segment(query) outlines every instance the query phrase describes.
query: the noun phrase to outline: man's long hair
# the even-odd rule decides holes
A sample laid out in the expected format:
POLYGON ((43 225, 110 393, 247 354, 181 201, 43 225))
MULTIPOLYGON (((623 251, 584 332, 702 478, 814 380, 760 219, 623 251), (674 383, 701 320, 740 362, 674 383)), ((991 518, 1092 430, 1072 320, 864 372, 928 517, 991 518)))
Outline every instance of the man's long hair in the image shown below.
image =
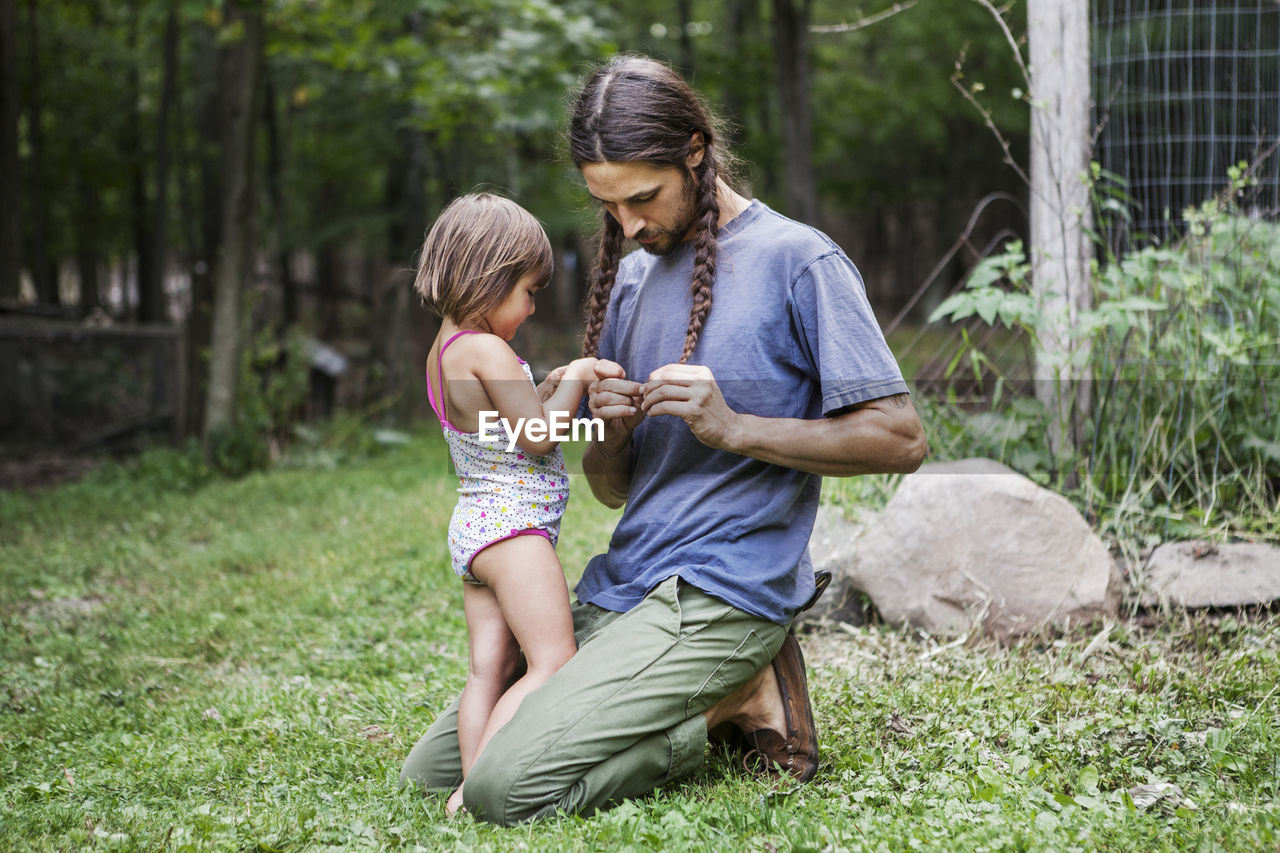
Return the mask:
MULTIPOLYGON (((639 56, 619 56, 590 74, 572 105, 569 127, 570 156, 580 169, 585 163, 642 161, 658 168, 675 168, 684 172, 695 193, 696 251, 691 287, 692 306, 680 364, 689 361, 711 309, 717 252, 717 235, 720 212, 716 181, 728 167, 729 153, 721 147, 715 121, 697 95, 680 76, 665 64, 639 56), (694 133, 699 134, 705 149, 701 161, 688 176, 687 158, 693 150, 694 133)), ((620 224, 605 210, 596 261, 586 302, 583 355, 596 356, 611 292, 621 258, 624 235, 620 224)))

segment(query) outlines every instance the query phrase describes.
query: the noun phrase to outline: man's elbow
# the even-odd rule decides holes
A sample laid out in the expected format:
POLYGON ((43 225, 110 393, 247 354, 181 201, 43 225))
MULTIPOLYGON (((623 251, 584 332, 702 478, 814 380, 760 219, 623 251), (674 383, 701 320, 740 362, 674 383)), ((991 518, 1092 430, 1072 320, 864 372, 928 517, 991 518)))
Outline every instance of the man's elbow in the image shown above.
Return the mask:
POLYGON ((626 502, 626 496, 614 493, 606 495, 597 495, 597 497, 604 506, 612 510, 618 509, 624 506, 626 502))
POLYGON ((916 472, 928 454, 928 442, 922 426, 917 422, 916 427, 910 435, 904 436, 893 473, 901 473, 906 474, 916 472))

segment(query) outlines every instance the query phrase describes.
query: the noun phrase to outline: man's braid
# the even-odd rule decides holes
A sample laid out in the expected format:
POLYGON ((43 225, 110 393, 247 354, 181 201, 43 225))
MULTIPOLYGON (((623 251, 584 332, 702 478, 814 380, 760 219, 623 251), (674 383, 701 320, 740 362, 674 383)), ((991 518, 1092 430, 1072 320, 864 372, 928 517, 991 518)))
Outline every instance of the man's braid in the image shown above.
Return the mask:
POLYGON ((585 357, 598 356, 599 343, 612 289, 615 282, 621 256, 624 236, 620 225, 607 213, 603 213, 603 223, 592 282, 588 293, 584 320, 585 332, 582 351, 585 357))
POLYGON ((693 352, 712 306, 712 287, 714 282, 717 254, 717 235, 720 212, 718 198, 716 170, 712 152, 707 149, 697 183, 697 219, 696 250, 691 288, 692 306, 683 350, 679 363, 687 363, 693 352))

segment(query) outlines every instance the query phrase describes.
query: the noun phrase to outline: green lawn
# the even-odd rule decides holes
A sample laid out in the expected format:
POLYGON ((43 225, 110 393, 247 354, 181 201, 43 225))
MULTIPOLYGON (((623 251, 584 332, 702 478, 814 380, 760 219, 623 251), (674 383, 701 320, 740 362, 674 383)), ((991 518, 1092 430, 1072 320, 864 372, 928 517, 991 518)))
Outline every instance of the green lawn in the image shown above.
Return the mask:
MULTIPOLYGON (((466 662, 461 592, 442 545, 454 488, 442 441, 416 437, 410 444, 338 467, 285 468, 185 494, 164 488, 162 479, 100 476, 32 498, 0 493, 0 850, 54 850, 556 849, 897 850, 1276 849, 1280 843, 1279 619, 1183 616, 1142 628, 1121 624, 1055 641, 950 649, 883 627, 806 635, 825 765, 813 785, 780 792, 736 772, 728 759, 714 754, 696 778, 593 818, 565 817, 507 830, 444 816, 443 801, 396 788, 400 763, 415 739, 462 684, 466 662), (1130 788, 1172 782, 1182 793, 1148 805, 1130 788)), ((595 505, 578 481, 559 550, 571 576, 606 540, 615 515, 595 505)))

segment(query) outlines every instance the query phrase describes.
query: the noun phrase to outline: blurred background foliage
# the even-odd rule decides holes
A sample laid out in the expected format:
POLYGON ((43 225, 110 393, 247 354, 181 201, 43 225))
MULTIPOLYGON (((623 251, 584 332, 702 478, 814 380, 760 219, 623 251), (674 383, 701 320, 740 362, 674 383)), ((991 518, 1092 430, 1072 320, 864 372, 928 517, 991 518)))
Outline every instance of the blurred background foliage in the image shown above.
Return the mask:
MULTIPOLYGON (((745 192, 830 234, 854 260, 927 420, 936 456, 988 454, 1059 488, 1075 479, 1084 511, 1142 515, 1273 538, 1280 464, 1273 408, 1277 349, 1274 310, 1248 307, 1274 291, 1273 265, 1218 290, 1226 325, 1210 329, 1202 306, 1170 297, 1170 273, 1140 274, 1152 257, 1168 268, 1208 268, 1196 232, 1125 260, 1106 244, 1112 221, 1137 209, 1124 176, 1095 171, 1099 259, 1092 281, 1097 318, 1123 313, 1124 329, 1103 323, 1077 332, 1094 340, 1097 415, 1076 455, 1050 455, 1043 440, 1047 422, 1028 392, 1028 354, 1035 334, 1014 239, 1026 237, 1026 187, 1006 160, 1028 161, 1030 100, 1016 54, 991 4, 978 0, 878 0, 856 8, 829 0, 645 0, 616 6, 573 0, 0 0, 0 324, 34 319, 75 325, 71 337, 41 331, 1 334, 0 431, 0 452, 42 441, 68 451, 116 449, 118 438, 160 432, 197 482, 209 469, 239 474, 288 457, 288 446, 332 460, 316 422, 333 419, 334 446, 350 449, 362 421, 375 448, 428 415, 420 369, 437 326, 410 289, 416 250, 436 213, 457 194, 485 187, 513 196, 543 220, 557 255, 556 280, 514 345, 541 373, 576 354, 581 302, 598 216, 561 144, 566 104, 584 72, 620 50, 652 55, 679 68, 723 117, 745 192), (1256 364, 1261 373, 1203 382, 1171 397, 1148 385, 1152 364, 1176 373, 1204 353, 1207 366, 1256 364), (210 427, 210 364, 230 338, 233 418, 210 427), (244 290, 238 327, 215 329, 214 297, 225 280, 244 290), (1243 345, 1242 316, 1263 323, 1243 345), (1133 449, 1154 446, 1169 452, 1139 459, 1133 449), (201 453, 181 441, 198 435, 201 453), (1137 398, 1148 410, 1119 407, 1137 398)), ((1203 234, 1226 233, 1260 211, 1220 205, 1201 219, 1203 234)), ((1213 269, 1235 269, 1267 240, 1239 238, 1217 253, 1213 269)), ((1026 31, 1025 5, 1014 2, 997 10, 1014 42, 1026 31)), ((1190 80, 1193 57, 1163 59, 1190 80)), ((1247 43, 1232 61, 1262 63, 1247 43)))
MULTIPOLYGON (((565 291, 548 318, 559 327, 574 323, 595 216, 559 146, 567 96, 588 66, 620 50, 646 53, 676 64, 726 117, 749 190, 785 213, 801 214, 834 235, 863 268, 878 311, 901 307, 984 193, 1017 186, 978 114, 956 95, 949 78, 963 54, 968 76, 1003 94, 991 103, 1006 133, 1025 146, 1026 109, 1014 96, 1017 67, 992 18, 978 3, 920 2, 858 30, 809 31, 850 22, 848 4, 811 0, 646 0, 616 8, 579 0, 262 0, 133 0, 0 0, 15 38, 17 189, 12 198, 20 233, 19 252, 6 258, 0 300, 35 302, 85 316, 99 308, 117 319, 157 322, 201 315, 224 240, 219 210, 230 105, 245 58, 238 50, 247 18, 262 17, 264 60, 255 80, 252 155, 254 284, 265 297, 256 304, 257 326, 301 324, 323 339, 366 345, 386 329, 381 297, 413 257, 432 216, 454 195, 484 185, 512 195, 541 217, 560 252, 565 291), (800 118, 811 124, 811 142, 799 156, 785 150, 784 135, 800 118), (788 203, 789 176, 803 167, 812 170, 811 200, 788 203), (781 92, 798 78, 808 93, 807 116, 781 92)), ((869 18, 892 7, 883 2, 858 11, 869 18)))

